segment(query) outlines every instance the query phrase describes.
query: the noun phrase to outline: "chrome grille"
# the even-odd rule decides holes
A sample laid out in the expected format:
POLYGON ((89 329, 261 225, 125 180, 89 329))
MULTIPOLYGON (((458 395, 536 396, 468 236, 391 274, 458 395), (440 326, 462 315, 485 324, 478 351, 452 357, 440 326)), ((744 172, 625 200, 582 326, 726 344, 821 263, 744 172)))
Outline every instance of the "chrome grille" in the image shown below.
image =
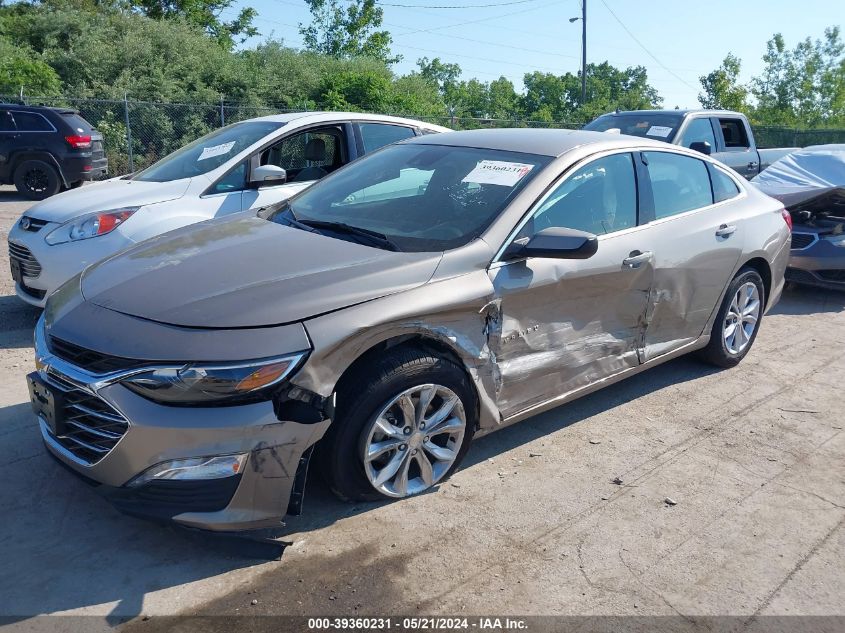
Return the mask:
POLYGON ((111 451, 128 429, 128 421, 115 409, 100 397, 76 385, 52 369, 47 372, 46 379, 52 389, 62 396, 64 412, 64 429, 60 434, 52 436, 54 440, 80 460, 88 464, 95 464, 111 451))
POLYGON ((9 241, 9 257, 19 262, 22 274, 26 277, 38 277, 42 269, 40 264, 31 252, 25 246, 9 241))
POLYGON ((811 233, 793 232, 791 240, 791 250, 799 250, 804 249, 812 245, 818 238, 815 233, 811 233))

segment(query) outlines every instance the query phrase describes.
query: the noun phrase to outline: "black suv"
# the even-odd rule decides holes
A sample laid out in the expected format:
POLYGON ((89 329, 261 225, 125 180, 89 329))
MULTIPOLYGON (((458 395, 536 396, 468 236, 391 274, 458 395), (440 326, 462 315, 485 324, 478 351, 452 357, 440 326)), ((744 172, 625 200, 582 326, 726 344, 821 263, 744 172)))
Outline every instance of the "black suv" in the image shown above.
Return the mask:
POLYGON ((104 176, 107 172, 107 160, 104 153, 102 136, 77 112, 71 109, 9 104, 0 104, 0 184, 14 184, 19 192, 29 198, 39 200, 50 196, 65 188, 71 188, 81 185, 85 181, 104 176))

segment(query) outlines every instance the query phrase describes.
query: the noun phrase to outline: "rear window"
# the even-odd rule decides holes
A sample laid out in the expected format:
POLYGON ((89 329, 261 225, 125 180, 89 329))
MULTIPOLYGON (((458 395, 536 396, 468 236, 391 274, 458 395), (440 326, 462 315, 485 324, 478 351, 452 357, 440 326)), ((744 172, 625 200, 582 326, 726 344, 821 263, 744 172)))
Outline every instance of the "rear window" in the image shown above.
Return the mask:
POLYGON ((652 187, 656 219, 668 217, 691 210, 707 206, 713 203, 713 199, 709 173, 704 161, 678 154, 663 152, 644 152, 647 162, 647 168, 652 187))
POLYGON ((645 112, 607 114, 599 117, 584 127, 585 130, 599 131, 603 132, 617 130, 623 134, 671 142, 684 119, 679 115, 645 112))
POLYGON ((80 134, 86 134, 93 131, 93 126, 78 113, 74 112, 62 112, 61 115, 62 119, 76 132, 80 134))

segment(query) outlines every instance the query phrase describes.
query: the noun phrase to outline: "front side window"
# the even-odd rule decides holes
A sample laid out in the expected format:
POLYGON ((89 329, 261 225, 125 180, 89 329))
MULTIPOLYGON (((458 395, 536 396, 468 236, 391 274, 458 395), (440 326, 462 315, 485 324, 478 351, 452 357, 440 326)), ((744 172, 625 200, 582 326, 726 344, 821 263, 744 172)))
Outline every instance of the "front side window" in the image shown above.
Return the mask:
POLYGON ((17 126, 17 130, 21 132, 52 132, 54 129, 50 122, 42 115, 35 113, 18 111, 14 113, 14 118, 17 126))
POLYGON ((321 181, 296 196, 269 218, 285 224, 291 212, 301 222, 339 223, 383 234, 403 252, 437 252, 459 247, 481 235, 499 215, 514 196, 550 162, 551 157, 497 150, 421 144, 399 144, 386 147, 351 164, 330 178, 321 181))
POLYGON ((564 227, 601 235, 637 226, 637 190, 632 155, 625 153, 600 158, 578 169, 552 192, 521 231, 516 238, 528 237, 543 229, 551 227, 564 227))
POLYGON ((710 147, 715 149, 716 145, 715 137, 711 123, 708 118, 697 118, 691 120, 688 125, 679 144, 688 148, 695 142, 705 142, 709 143, 710 147))
POLYGON ((644 152, 654 200, 655 218, 660 219, 712 204, 713 199, 708 171, 704 161, 684 155, 665 152, 644 152))
POLYGON ((288 182, 317 180, 343 165, 345 152, 342 130, 337 127, 300 132, 287 137, 263 153, 260 159, 262 165, 271 164, 285 169, 288 174, 288 182))
POLYGON ((6 110, 0 110, 0 132, 12 132, 16 131, 15 122, 10 112, 6 110))
POLYGON ((369 153, 383 146, 411 137, 415 135, 413 129, 403 126, 373 123, 361 123, 359 126, 364 146, 365 152, 369 153))
POLYGON ((233 124, 215 131, 181 148, 133 176, 131 180, 155 182, 163 182, 201 175, 209 172, 224 164, 245 149, 281 128, 285 123, 265 121, 247 121, 233 124))

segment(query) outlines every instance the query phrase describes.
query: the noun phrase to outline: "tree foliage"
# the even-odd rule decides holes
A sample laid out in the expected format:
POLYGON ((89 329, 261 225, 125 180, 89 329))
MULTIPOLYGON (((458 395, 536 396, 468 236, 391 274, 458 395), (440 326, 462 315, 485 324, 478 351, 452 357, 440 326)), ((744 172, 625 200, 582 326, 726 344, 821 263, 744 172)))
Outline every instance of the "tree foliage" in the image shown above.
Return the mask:
POLYGON ((383 20, 383 9, 377 6, 375 0, 305 0, 312 15, 312 22, 306 26, 300 23, 300 32, 303 37, 307 50, 340 59, 347 59, 359 56, 371 57, 389 64, 400 61, 402 56, 394 56, 390 50, 392 39, 389 32, 385 30, 378 30, 383 20))
POLYGON ((741 69, 741 60, 730 53, 724 58, 720 67, 705 76, 698 78, 704 91, 698 95, 699 101, 704 108, 722 109, 740 111, 746 111, 748 107, 747 99, 749 90, 743 85, 739 83, 739 76, 741 69))

